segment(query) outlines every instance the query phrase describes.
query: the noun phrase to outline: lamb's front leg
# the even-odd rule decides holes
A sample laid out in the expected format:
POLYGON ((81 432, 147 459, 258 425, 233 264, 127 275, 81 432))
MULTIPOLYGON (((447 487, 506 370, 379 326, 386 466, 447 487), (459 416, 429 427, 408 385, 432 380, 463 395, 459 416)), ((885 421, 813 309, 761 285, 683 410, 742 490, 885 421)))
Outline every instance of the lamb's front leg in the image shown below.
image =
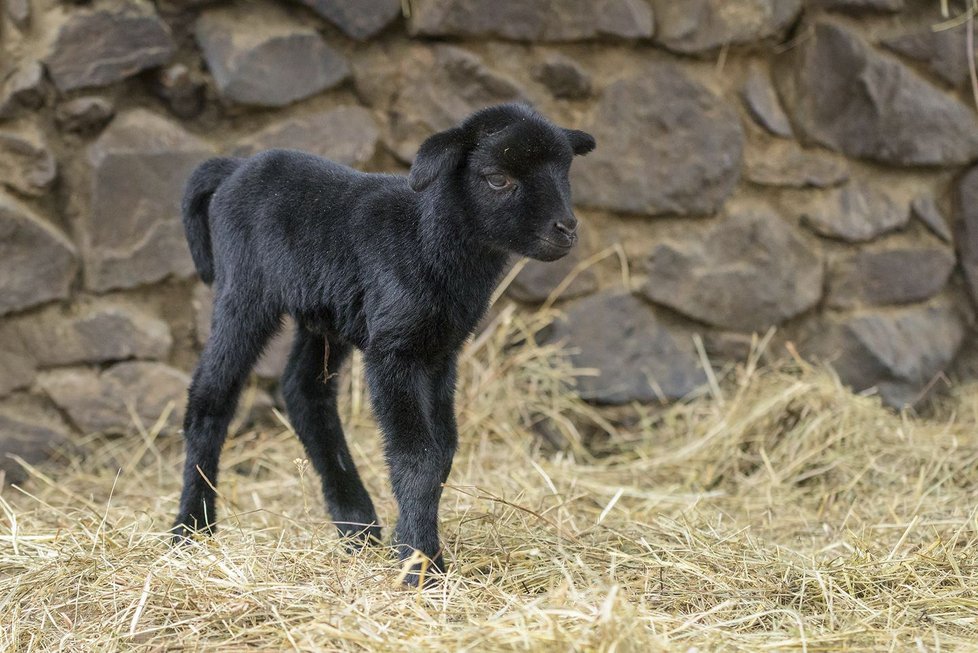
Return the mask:
POLYGON ((438 506, 442 491, 442 485, 449 473, 457 442, 457 437, 452 402, 454 391, 454 363, 441 362, 437 364, 397 354, 368 352, 365 361, 374 412, 385 437, 385 449, 393 490, 400 510, 394 538, 402 562, 418 552, 428 558, 428 564, 415 564, 406 578, 408 584, 417 585, 421 578, 421 570, 425 565, 429 571, 444 571, 444 562, 438 535, 438 506))

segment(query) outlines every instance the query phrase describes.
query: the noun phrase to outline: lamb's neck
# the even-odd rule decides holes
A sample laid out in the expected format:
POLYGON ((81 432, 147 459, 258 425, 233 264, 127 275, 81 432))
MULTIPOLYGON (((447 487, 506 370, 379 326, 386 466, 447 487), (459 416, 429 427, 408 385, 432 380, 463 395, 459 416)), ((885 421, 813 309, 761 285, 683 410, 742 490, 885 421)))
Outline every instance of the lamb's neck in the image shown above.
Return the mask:
POLYGON ((436 203, 422 211, 420 229, 421 253, 425 265, 432 274, 441 278, 444 283, 475 292, 482 286, 494 286, 505 267, 508 256, 477 239, 467 216, 457 210, 441 209, 436 203))

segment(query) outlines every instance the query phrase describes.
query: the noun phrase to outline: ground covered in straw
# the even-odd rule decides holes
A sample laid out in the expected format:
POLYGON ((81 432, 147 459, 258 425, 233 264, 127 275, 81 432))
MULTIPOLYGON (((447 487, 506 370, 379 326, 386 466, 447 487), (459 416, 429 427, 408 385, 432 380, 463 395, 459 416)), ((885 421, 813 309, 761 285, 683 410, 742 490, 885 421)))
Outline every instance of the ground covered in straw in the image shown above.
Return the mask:
MULTIPOLYGON (((419 593, 397 586, 398 567, 383 548, 349 556, 325 519, 317 481, 286 423, 240 430, 227 444, 221 482, 223 521, 219 534, 186 550, 169 548, 163 533, 176 509, 181 453, 179 438, 148 425, 129 439, 93 437, 59 466, 36 468, 22 488, 3 488, 0 500, 0 650, 354 650, 358 651, 513 650, 655 651, 660 650, 967 650, 978 641, 978 390, 961 387, 926 420, 883 411, 875 398, 851 396, 826 372, 797 363, 759 368, 751 361, 721 372, 705 396, 664 410, 634 409, 618 414, 614 425, 570 397, 560 351, 532 345, 533 325, 505 310, 464 356, 459 403, 462 446, 443 499, 443 533, 451 568, 439 587, 419 593)), ((386 526, 394 521, 393 505, 360 378, 355 370, 347 378, 343 409, 356 457, 386 526)))

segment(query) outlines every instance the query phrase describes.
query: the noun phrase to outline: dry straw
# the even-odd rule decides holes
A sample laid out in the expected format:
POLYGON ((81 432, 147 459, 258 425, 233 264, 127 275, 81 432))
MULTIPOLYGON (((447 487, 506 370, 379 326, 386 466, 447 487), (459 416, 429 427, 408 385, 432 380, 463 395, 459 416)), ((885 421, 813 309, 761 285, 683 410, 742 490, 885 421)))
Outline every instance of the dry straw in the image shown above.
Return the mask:
MULTIPOLYGON (((185 549, 170 549, 163 534, 178 499, 179 440, 156 425, 127 438, 93 437, 59 466, 31 469, 29 483, 0 494, 0 649, 8 651, 153 651, 242 650, 460 651, 965 650, 978 648, 978 401, 973 388, 962 388, 927 420, 891 414, 875 398, 852 396, 828 372, 793 361, 777 367, 757 367, 756 358, 719 373, 712 395, 664 409, 630 410, 624 426, 613 427, 566 391, 571 372, 559 349, 535 344, 533 337, 547 316, 522 317, 503 309, 463 357, 459 402, 462 446, 442 504, 450 571, 438 588, 421 593, 396 586, 398 570, 385 548, 349 556, 325 519, 317 481, 288 427, 278 425, 240 432, 228 442, 221 487, 223 519, 218 536, 185 549)), ((346 375, 345 418, 365 477, 387 526, 394 518, 378 443, 357 373, 346 375)))

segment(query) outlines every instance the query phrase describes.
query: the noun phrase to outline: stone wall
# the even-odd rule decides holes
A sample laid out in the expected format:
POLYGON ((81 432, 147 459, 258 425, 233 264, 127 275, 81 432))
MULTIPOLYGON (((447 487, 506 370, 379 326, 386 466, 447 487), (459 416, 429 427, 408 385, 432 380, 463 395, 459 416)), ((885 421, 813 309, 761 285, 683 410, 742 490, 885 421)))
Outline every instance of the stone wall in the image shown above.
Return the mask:
MULTIPOLYGON (((196 163, 217 153, 246 154, 270 147, 300 147, 367 170, 406 170, 421 140, 484 104, 528 99, 558 122, 594 133, 599 149, 574 165, 573 183, 585 238, 574 256, 552 265, 528 263, 507 292, 527 307, 541 303, 579 262, 600 259, 565 287, 559 299, 568 316, 552 332, 578 349, 577 363, 603 372, 581 380, 581 393, 594 402, 612 404, 680 398, 705 381, 692 335, 700 334, 712 361, 741 359, 752 334, 777 327, 780 340, 834 364, 843 380, 859 390, 874 388, 894 407, 917 403, 943 376, 966 375, 975 367, 968 343, 978 289, 978 167, 978 131, 960 2, 942 17, 940 0, 410 0, 111 1, 6 0, 3 6, 0 130, 0 448, 33 458, 78 432, 132 430, 133 416, 150 426, 172 400, 177 424, 189 371, 208 328, 209 290, 196 282, 177 214, 182 182, 196 163)), ((272 345, 257 373, 274 379, 287 349, 287 335, 272 345)))

